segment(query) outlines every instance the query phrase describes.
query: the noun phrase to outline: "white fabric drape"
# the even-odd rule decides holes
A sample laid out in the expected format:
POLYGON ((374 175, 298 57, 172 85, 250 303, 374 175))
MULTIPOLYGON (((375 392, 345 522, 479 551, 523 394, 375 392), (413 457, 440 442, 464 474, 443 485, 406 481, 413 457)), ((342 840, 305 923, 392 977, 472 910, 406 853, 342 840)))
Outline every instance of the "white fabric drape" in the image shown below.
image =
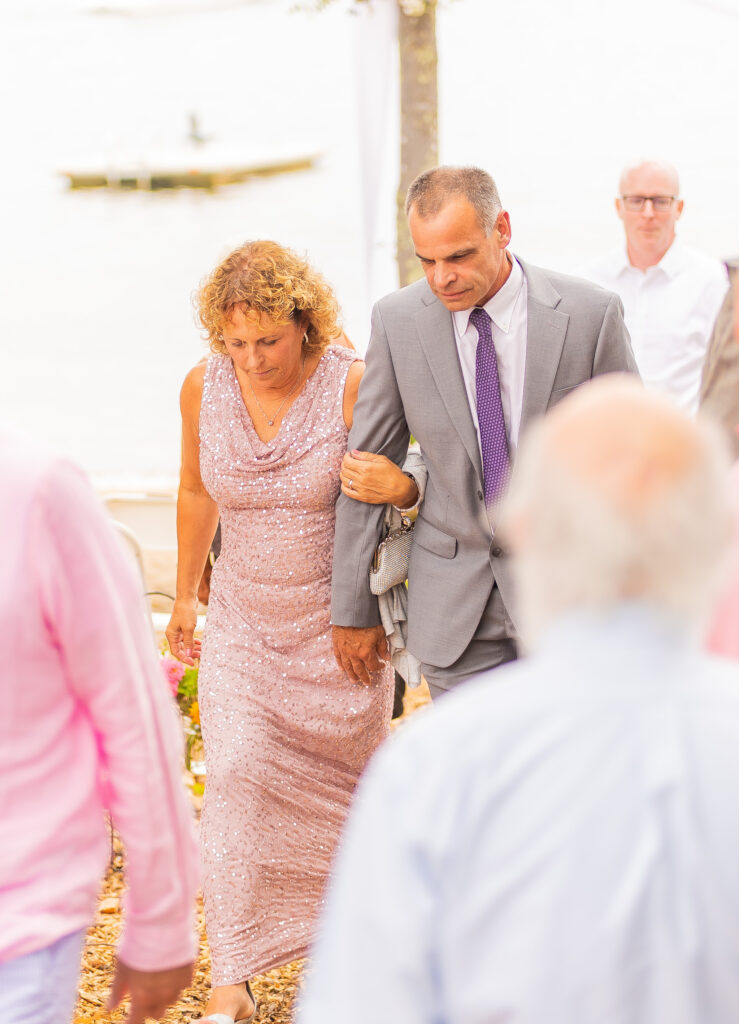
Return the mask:
POLYGON ((397 287, 397 269, 395 259, 395 193, 399 171, 399 86, 397 38, 398 10, 396 0, 374 0, 370 3, 360 5, 356 18, 355 41, 356 48, 358 137, 361 178, 362 218, 364 230, 365 278, 368 297, 371 302, 397 287))

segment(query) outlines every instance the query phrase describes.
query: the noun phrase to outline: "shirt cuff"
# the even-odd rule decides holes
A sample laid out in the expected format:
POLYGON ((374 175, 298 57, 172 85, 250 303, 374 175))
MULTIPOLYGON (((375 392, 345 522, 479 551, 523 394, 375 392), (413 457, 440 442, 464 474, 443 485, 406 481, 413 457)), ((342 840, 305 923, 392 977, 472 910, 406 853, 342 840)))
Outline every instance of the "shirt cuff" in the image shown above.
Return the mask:
POLYGON ((184 918, 174 920, 167 924, 147 925, 136 925, 132 923, 126 927, 118 950, 118 958, 129 967, 135 970, 147 972, 174 969, 195 961, 198 954, 198 938, 195 928, 194 913, 190 913, 184 918))
POLYGON ((393 507, 401 516, 405 521, 414 522, 418 515, 421 505, 423 501, 423 497, 421 489, 412 473, 405 472, 405 475, 412 479, 416 485, 418 490, 418 496, 416 502, 411 506, 407 508, 403 508, 395 505, 393 507))

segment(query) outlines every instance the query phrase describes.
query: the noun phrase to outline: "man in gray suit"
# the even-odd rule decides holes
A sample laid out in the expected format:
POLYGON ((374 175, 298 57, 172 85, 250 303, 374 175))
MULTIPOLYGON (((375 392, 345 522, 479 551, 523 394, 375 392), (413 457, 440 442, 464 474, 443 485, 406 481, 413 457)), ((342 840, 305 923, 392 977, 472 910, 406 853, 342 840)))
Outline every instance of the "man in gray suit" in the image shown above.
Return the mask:
POLYGON ((726 261, 726 267, 731 285, 716 319, 710 339, 703 369, 700 394, 700 409, 714 418, 722 425, 727 435, 733 456, 739 461, 739 258, 726 261))
MULTIPOLYGON (((515 607, 507 555, 495 535, 496 506, 522 429, 580 384, 596 375, 618 371, 637 372, 619 298, 587 282, 530 266, 507 251, 512 229, 492 178, 479 168, 441 167, 421 174, 410 186, 406 204, 411 235, 426 278, 381 300, 373 311, 371 339, 349 439, 351 449, 381 454, 401 465, 412 433, 421 446, 429 473, 425 496, 415 527, 409 569, 408 649, 420 660, 433 697, 479 671, 516 659, 515 607)), ((367 683, 385 649, 384 634, 367 575, 381 530, 384 507, 351 500, 351 481, 345 482, 337 507, 332 606, 335 656, 351 677, 367 683)))

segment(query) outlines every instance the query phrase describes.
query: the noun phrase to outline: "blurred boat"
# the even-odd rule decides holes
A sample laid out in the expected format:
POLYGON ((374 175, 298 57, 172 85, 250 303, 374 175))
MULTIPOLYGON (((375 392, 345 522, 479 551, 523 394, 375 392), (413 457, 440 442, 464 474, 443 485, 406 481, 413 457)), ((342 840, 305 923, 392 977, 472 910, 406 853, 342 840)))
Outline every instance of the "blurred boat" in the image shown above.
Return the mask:
POLYGON ((95 158, 59 172, 68 179, 71 188, 100 188, 156 190, 178 188, 210 188, 240 182, 252 176, 269 175, 308 168, 318 159, 319 153, 309 146, 257 151, 244 145, 213 142, 211 137, 201 131, 198 115, 192 111, 188 116, 189 130, 181 145, 165 150, 95 158))
POLYGON ((305 169, 312 166, 321 154, 313 149, 267 150, 258 152, 243 146, 206 144, 113 159, 92 159, 64 169, 60 173, 67 178, 71 188, 100 188, 157 190, 179 188, 209 188, 241 182, 253 176, 263 176, 305 169))

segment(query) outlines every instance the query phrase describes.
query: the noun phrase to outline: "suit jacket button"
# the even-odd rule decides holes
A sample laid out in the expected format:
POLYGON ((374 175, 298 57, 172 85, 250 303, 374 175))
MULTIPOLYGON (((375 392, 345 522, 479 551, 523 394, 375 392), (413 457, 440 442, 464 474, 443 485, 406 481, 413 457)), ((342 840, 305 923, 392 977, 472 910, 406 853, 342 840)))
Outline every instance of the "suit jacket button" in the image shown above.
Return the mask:
POLYGON ((495 546, 492 550, 492 555, 497 558, 503 556, 503 550, 500 546, 495 546))
POLYGON ((479 500, 483 500, 483 492, 480 490, 478 490, 477 495, 479 500))

